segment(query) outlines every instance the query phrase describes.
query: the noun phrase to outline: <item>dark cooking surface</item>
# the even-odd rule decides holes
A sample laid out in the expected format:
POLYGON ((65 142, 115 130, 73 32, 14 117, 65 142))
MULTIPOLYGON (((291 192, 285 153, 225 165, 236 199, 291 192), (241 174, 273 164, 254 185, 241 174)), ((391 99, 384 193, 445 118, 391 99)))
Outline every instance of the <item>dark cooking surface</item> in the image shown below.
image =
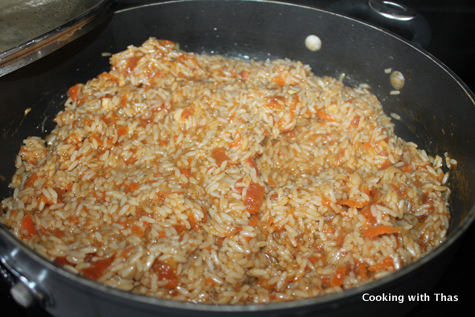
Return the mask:
MULTIPOLYGON (((405 4, 419 11, 428 21, 432 28, 432 41, 427 50, 449 67, 468 85, 471 90, 475 92, 475 41, 475 4, 474 0, 392 0, 400 3, 405 4)), ((421 302, 408 316, 465 316, 468 312, 473 311, 472 299, 474 292, 475 277, 471 270, 475 265, 475 260, 472 249, 472 243, 475 239, 475 229, 473 225, 464 238, 455 259, 434 290, 427 294, 431 297, 429 302, 421 302), (436 301, 434 293, 441 293, 458 297, 458 302, 436 301)), ((4 280, 0 278, 0 306, 3 316, 50 316, 39 308, 23 309, 14 302, 9 294, 9 288, 4 280)), ((313 5, 323 8, 333 1, 327 0, 300 0, 295 2, 309 5, 313 5)), ((131 4, 152 2, 144 0, 119 0, 119 6, 124 7, 131 4)))

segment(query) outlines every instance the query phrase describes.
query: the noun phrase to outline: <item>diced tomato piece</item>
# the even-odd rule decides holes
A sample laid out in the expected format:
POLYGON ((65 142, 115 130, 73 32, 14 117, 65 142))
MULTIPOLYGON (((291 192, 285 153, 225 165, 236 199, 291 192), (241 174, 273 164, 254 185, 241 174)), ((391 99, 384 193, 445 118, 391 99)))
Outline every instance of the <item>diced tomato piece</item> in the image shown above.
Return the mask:
POLYGON ((94 280, 97 280, 105 274, 107 270, 114 260, 115 258, 116 257, 112 256, 111 257, 98 260, 92 263, 90 267, 86 268, 83 272, 83 275, 87 278, 94 280))
POLYGON ((244 203, 249 213, 254 214, 259 213, 260 209, 262 205, 265 194, 265 187, 259 184, 253 182, 252 181, 247 189, 246 194, 246 195, 244 199, 244 203))

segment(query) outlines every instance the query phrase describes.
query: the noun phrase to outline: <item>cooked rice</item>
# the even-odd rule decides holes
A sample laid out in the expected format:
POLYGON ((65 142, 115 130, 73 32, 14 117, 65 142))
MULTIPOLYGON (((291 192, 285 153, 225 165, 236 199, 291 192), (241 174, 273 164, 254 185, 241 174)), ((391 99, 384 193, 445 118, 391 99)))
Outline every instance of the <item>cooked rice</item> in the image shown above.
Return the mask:
POLYGON ((318 296, 351 288, 382 277, 409 264, 442 242, 449 223, 447 176, 442 169, 442 157, 431 157, 413 143, 403 141, 394 134, 393 125, 375 96, 364 86, 353 89, 332 78, 313 76, 309 66, 288 60, 244 61, 184 52, 170 41, 150 39, 140 47, 132 47, 111 57, 111 71, 71 88, 65 107, 55 118, 57 126, 46 138, 30 137, 25 140, 16 160, 17 170, 11 182, 13 195, 2 202, 4 213, 1 220, 15 235, 33 249, 66 269, 118 289, 161 298, 200 303, 227 304, 266 303, 318 296))

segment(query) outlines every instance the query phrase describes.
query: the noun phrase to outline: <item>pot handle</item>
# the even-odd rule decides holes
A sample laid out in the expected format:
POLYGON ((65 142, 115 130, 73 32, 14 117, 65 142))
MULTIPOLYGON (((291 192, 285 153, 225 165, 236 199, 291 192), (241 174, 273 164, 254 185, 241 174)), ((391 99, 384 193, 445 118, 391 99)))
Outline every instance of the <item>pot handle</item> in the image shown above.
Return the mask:
POLYGON ((10 287, 10 293, 15 302, 21 306, 27 308, 32 306, 38 304, 44 307, 46 303, 50 303, 49 297, 40 289, 37 283, 30 280, 15 270, 9 263, 6 258, 0 257, 0 277, 4 279, 8 283, 10 287))
POLYGON ((414 10, 402 4, 386 0, 342 0, 334 3, 328 6, 327 10, 340 14, 362 20, 366 22, 380 26, 389 30, 406 38, 415 44, 419 48, 427 49, 431 41, 432 30, 429 24, 423 16, 414 10))

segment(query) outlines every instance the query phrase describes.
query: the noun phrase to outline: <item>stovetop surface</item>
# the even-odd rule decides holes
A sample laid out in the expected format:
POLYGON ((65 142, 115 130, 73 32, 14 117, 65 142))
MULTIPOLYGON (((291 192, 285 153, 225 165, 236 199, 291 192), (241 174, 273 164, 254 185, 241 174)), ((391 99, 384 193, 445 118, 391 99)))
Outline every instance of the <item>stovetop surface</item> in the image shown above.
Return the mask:
MULTIPOLYGON (((475 1, 469 0, 426 0, 394 1, 406 5, 422 14, 432 27, 432 41, 426 50, 456 73, 470 89, 475 92, 475 1)), ((434 289, 432 293, 442 293, 446 295, 457 295, 459 301, 455 302, 440 301, 420 302, 406 317, 439 316, 464 316, 473 311, 472 298, 474 294, 475 276, 470 269, 475 267, 475 257, 471 251, 475 236, 475 229, 473 225, 465 236, 453 261, 434 289)), ((6 282, 0 278, 0 305, 3 316, 13 316, 20 317, 27 316, 43 317, 50 316, 40 308, 36 307, 25 309, 16 304, 9 294, 9 288, 6 282)), ((324 8, 333 1, 325 0, 315 1, 307 0, 294 1, 294 2, 324 8)), ((140 3, 146 3, 152 1, 128 0, 123 0, 118 2, 121 8, 140 3)))

